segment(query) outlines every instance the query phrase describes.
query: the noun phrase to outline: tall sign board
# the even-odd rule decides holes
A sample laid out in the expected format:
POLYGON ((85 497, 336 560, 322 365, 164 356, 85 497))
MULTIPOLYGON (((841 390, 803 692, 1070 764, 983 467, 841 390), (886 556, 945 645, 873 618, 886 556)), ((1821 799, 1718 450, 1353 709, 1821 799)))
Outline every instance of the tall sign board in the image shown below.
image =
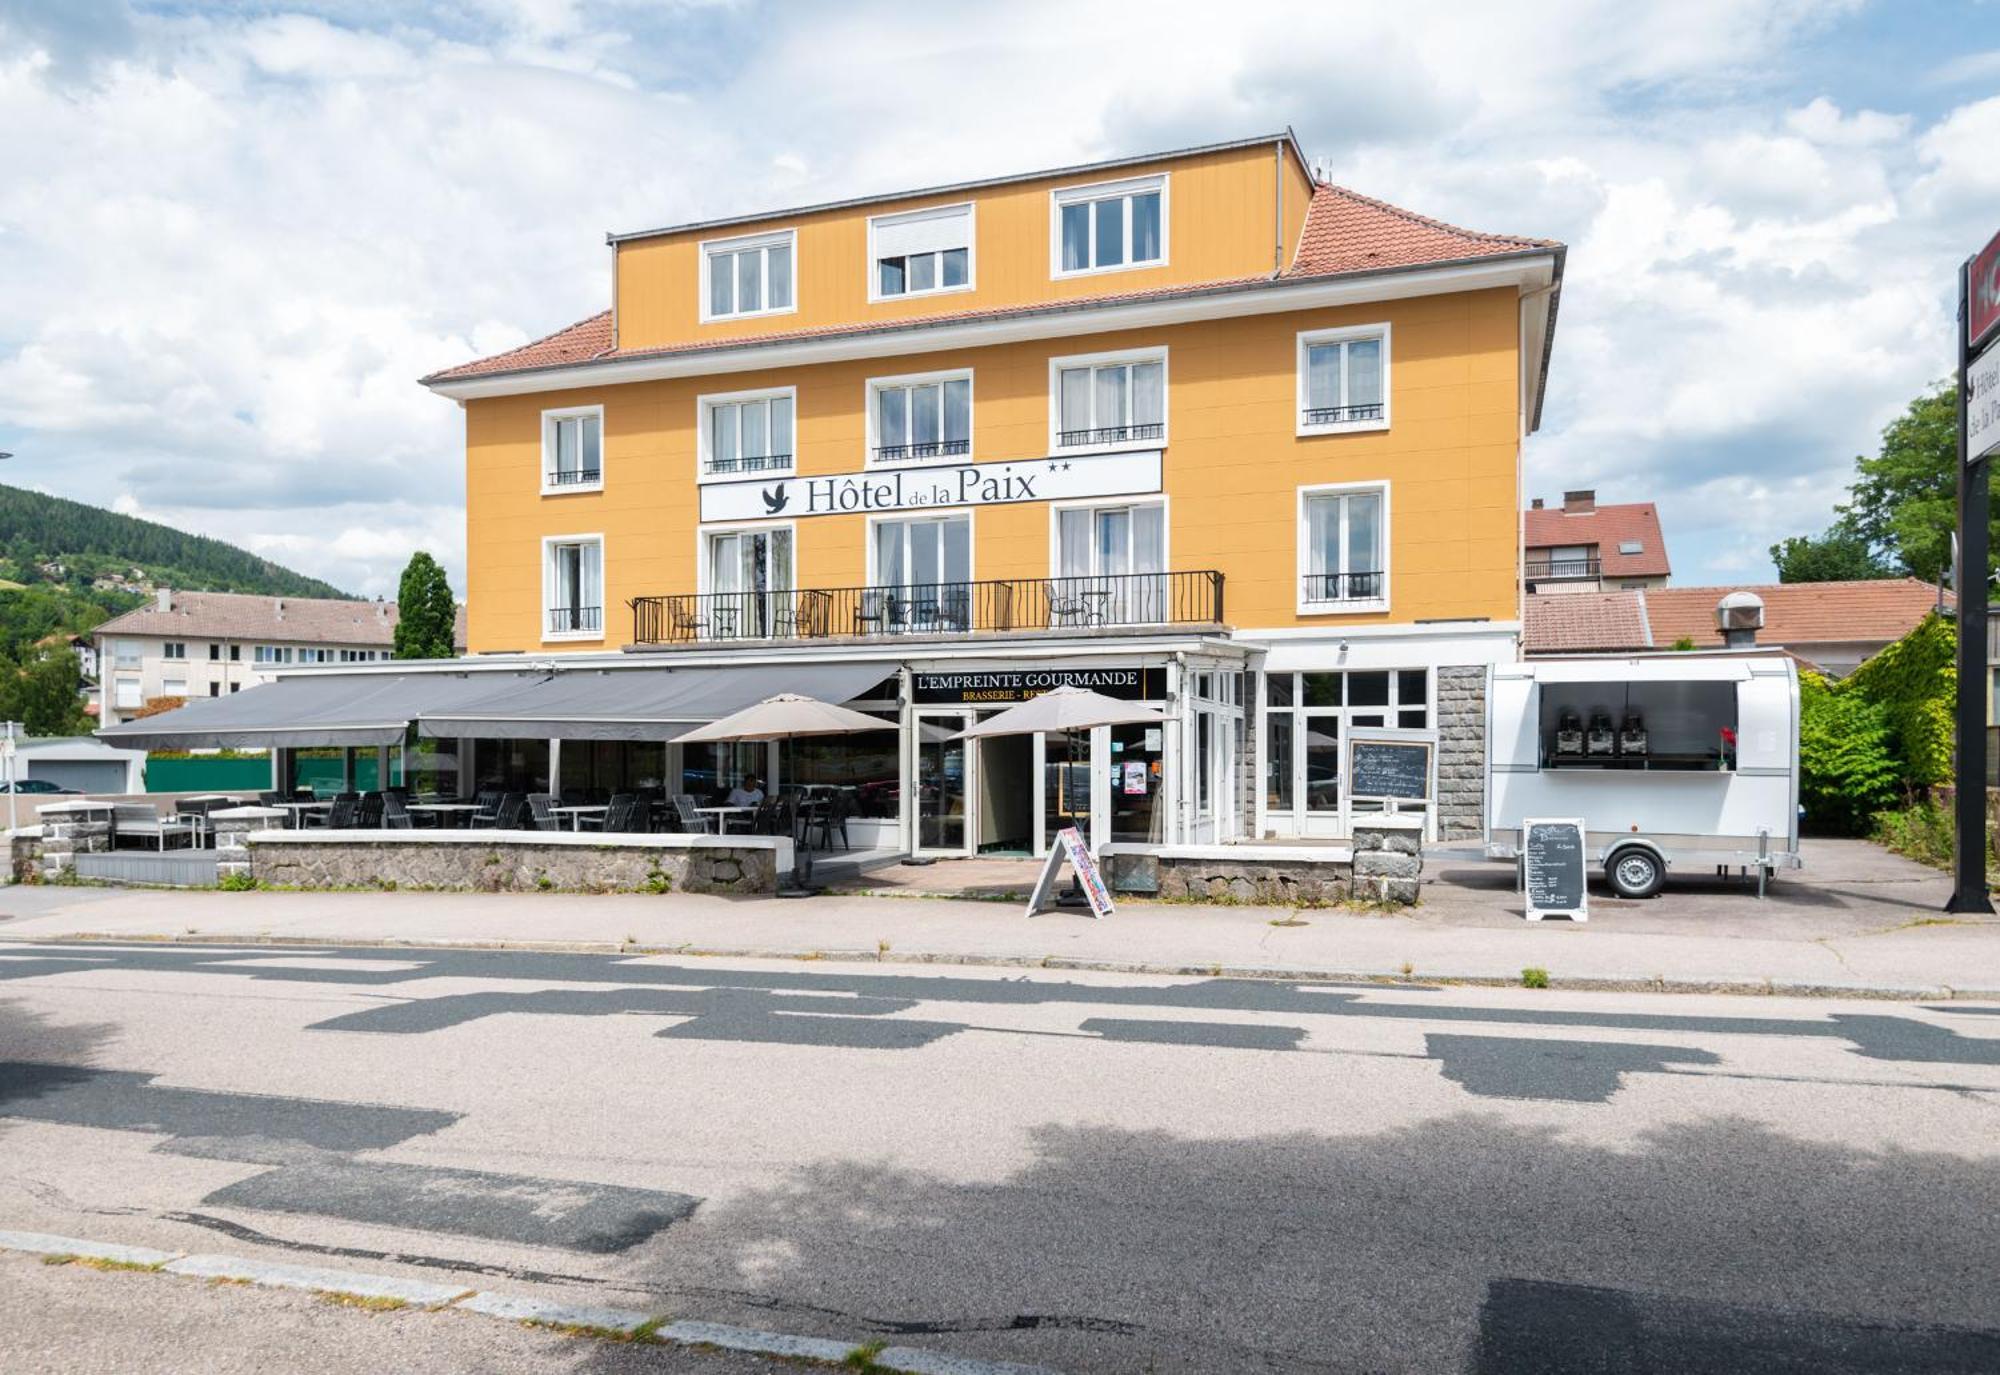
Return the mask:
POLYGON ((1987 839, 1986 796, 1986 716, 1990 460, 2000 448, 2000 232, 1960 267, 1958 325, 1958 473, 1959 575, 1957 588, 1958 682, 1955 709, 1955 885, 1947 911, 1991 913, 1993 909, 1986 880, 1987 839))
POLYGON ((1586 829, 1581 819, 1523 819, 1521 854, 1526 919, 1535 922, 1553 916, 1583 922, 1588 920, 1586 829))

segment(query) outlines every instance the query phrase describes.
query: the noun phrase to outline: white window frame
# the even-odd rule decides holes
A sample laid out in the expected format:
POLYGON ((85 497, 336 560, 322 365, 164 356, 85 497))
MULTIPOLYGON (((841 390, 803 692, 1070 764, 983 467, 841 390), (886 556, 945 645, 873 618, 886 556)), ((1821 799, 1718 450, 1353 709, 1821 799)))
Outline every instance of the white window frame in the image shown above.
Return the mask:
POLYGON ((544 536, 541 541, 542 591, 539 611, 540 625, 540 638, 543 642, 596 641, 604 639, 606 634, 604 620, 608 610, 608 569, 604 534, 598 532, 544 536), (599 610, 600 624, 597 630, 550 631, 550 613, 557 609, 554 602, 555 583, 554 553, 557 546, 580 545, 595 543, 599 549, 600 603, 599 610))
POLYGON ((974 461, 976 429, 976 383, 972 367, 870 378, 864 383, 864 467, 895 470, 942 465, 957 465, 974 461), (883 388, 915 386, 963 379, 968 385, 968 425, 967 448, 963 454, 941 454, 925 457, 884 460, 878 458, 879 437, 878 392, 883 388))
POLYGON ((1390 607, 1392 544, 1391 484, 1385 480, 1300 486, 1297 490, 1296 523, 1297 566, 1294 585, 1296 592, 1298 615, 1350 614, 1386 612, 1390 607), (1382 595, 1376 598, 1328 599, 1309 599, 1306 595, 1307 578, 1311 576, 1309 540, 1308 502, 1314 496, 1361 494, 1377 492, 1381 498, 1382 595))
MULTIPOLYGON (((698 246, 699 262, 699 318, 702 323, 723 322, 792 314, 798 311, 801 270, 796 229, 786 228, 773 231, 701 241, 698 246), (792 280, 789 305, 776 308, 766 306, 753 311, 735 310, 722 314, 712 313, 710 285, 712 255, 773 246, 785 245, 790 247, 792 280)), ((769 301, 768 255, 764 260, 762 299, 769 301)))
POLYGON ((1168 446, 1171 433, 1171 368, 1168 346, 1158 346, 1078 355, 1052 356, 1049 360, 1048 384, 1049 414, 1048 453, 1068 455, 1159 449, 1168 446), (1162 367, 1161 382, 1162 400, 1161 433, 1157 438, 1133 439, 1100 444, 1065 446, 1060 443, 1062 427, 1060 376, 1065 368, 1098 366, 1157 361, 1162 367))
MULTIPOLYGON (((1057 188, 1050 192, 1050 274, 1052 280, 1167 267, 1170 262, 1170 174, 1164 172, 1147 176, 1057 188), (1124 217, 1126 260, 1117 264, 1066 270, 1062 267, 1062 210, 1065 205, 1128 197, 1157 190, 1160 197, 1160 256, 1135 264, 1130 258, 1132 217, 1128 208, 1124 217)), ((1091 217, 1093 244, 1095 240, 1095 212, 1091 217)))
POLYGON ((113 710, 135 710, 144 707, 143 685, 140 678, 129 676, 115 676, 112 681, 113 710))
MULTIPOLYGON (((866 269, 869 303, 893 302, 947 294, 969 292, 975 289, 977 278, 977 203, 968 201, 870 217, 867 229, 867 258, 866 269), (963 210, 966 227, 967 279, 963 285, 945 286, 941 285, 922 290, 909 290, 895 294, 884 294, 880 292, 879 258, 876 248, 878 224, 911 221, 963 210)), ((940 259, 940 281, 942 276, 942 263, 940 259)))
POLYGON ((697 594, 704 596, 713 594, 710 541, 713 535, 735 533, 784 530, 790 532, 792 562, 791 577, 793 593, 805 589, 799 588, 800 554, 796 520, 742 520, 705 523, 697 525, 695 536, 697 568, 697 594))
POLYGON ((1297 436, 1386 431, 1391 425, 1392 376, 1392 328, 1389 322, 1302 331, 1297 334, 1295 370, 1296 376, 1295 424, 1297 436), (1378 419, 1353 420, 1313 424, 1307 422, 1309 392, 1308 349, 1317 344, 1354 342, 1379 337, 1381 344, 1382 416, 1378 419))
MULTIPOLYGON (((1162 513, 1162 566, 1160 577, 1173 572, 1172 549, 1172 515, 1170 494, 1163 492, 1122 497, 1112 496, 1049 502, 1049 577, 1054 580, 1065 576, 1062 572, 1060 532, 1060 513, 1067 510, 1103 511, 1158 506, 1162 513)), ((1120 576, 1097 570, 1083 576, 1120 576)), ((1094 562, 1096 543, 1094 537, 1092 543, 1094 562)))
POLYGON ((865 585, 871 588, 883 586, 878 554, 878 527, 884 524, 905 524, 924 521, 966 520, 968 527, 968 571, 965 582, 977 582, 977 507, 939 507, 869 515, 866 519, 866 574, 865 585))
POLYGON ((593 404, 546 409, 541 412, 541 431, 542 435, 540 489, 542 495, 549 496, 603 492, 606 466, 604 408, 601 404, 593 404), (561 420, 595 418, 598 424, 599 438, 599 454, 598 477, 595 482, 580 482, 572 484, 558 484, 552 481, 552 474, 555 470, 557 425, 561 420))
POLYGON ((112 665, 114 669, 137 669, 143 667, 143 644, 137 639, 121 639, 111 641, 112 665))
POLYGON ((696 396, 696 479, 698 486, 712 483, 767 479, 774 475, 789 476, 798 471, 798 451, 800 446, 799 411, 796 386, 778 386, 696 396), (712 447, 710 413, 713 406, 781 398, 790 399, 792 409, 792 451, 790 463, 783 468, 768 467, 762 469, 715 473, 709 471, 712 447))

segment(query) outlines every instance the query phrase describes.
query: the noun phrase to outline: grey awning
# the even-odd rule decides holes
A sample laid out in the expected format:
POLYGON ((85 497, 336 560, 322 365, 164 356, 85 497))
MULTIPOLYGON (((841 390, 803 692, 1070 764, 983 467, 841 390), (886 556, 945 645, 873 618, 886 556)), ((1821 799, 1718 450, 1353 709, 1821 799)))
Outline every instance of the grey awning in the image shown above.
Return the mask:
POLYGON ((102 728, 95 734, 108 744, 150 749, 370 746, 402 743, 412 722, 427 710, 447 708, 456 701, 489 698, 507 684, 541 676, 526 673, 429 671, 399 673, 309 674, 289 676, 227 696, 197 699, 182 707, 151 717, 102 728))
POLYGON ((532 738, 669 741, 700 723, 719 718, 779 692, 798 692, 836 704, 847 701, 895 672, 895 662, 788 663, 784 665, 624 669, 563 669, 496 685, 490 693, 418 713, 420 734, 437 737, 532 738))

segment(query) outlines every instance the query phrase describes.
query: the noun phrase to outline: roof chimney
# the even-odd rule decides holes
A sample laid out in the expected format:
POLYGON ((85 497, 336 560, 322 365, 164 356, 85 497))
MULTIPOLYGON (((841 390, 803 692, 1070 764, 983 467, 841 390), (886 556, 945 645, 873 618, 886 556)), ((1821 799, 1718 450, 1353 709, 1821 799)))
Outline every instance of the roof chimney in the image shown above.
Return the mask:
POLYGON ((1717 624, 1725 646, 1731 648, 1747 648, 1756 646, 1758 631, 1764 627, 1764 602, 1756 594, 1741 590, 1725 594, 1717 603, 1716 612, 1717 624))
POLYGON ((283 598, 277 598, 274 602, 274 615, 276 619, 280 620, 284 619, 285 603, 283 598))
POLYGON ((1543 510, 1545 505, 1544 499, 1537 497, 1531 499, 1531 509, 1536 510, 1543 510))
POLYGON ((171 589, 164 587, 156 588, 155 596, 157 612, 166 613, 172 611, 172 596, 171 589))
POLYGON ((1563 509, 1565 513, 1587 513, 1595 511, 1595 489, 1578 490, 1566 491, 1563 497, 1563 509))

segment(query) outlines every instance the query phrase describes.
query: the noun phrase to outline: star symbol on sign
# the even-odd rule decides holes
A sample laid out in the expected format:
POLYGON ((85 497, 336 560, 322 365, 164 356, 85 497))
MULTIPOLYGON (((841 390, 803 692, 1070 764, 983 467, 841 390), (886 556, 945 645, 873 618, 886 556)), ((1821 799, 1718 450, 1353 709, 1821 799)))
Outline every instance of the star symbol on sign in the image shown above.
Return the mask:
POLYGON ((1062 471, 1069 471, 1071 466, 1070 461, 1063 461, 1061 465, 1062 471))
POLYGON ((1054 460, 1050 460, 1048 463, 1048 471, 1053 472, 1058 471, 1058 463, 1054 460))

